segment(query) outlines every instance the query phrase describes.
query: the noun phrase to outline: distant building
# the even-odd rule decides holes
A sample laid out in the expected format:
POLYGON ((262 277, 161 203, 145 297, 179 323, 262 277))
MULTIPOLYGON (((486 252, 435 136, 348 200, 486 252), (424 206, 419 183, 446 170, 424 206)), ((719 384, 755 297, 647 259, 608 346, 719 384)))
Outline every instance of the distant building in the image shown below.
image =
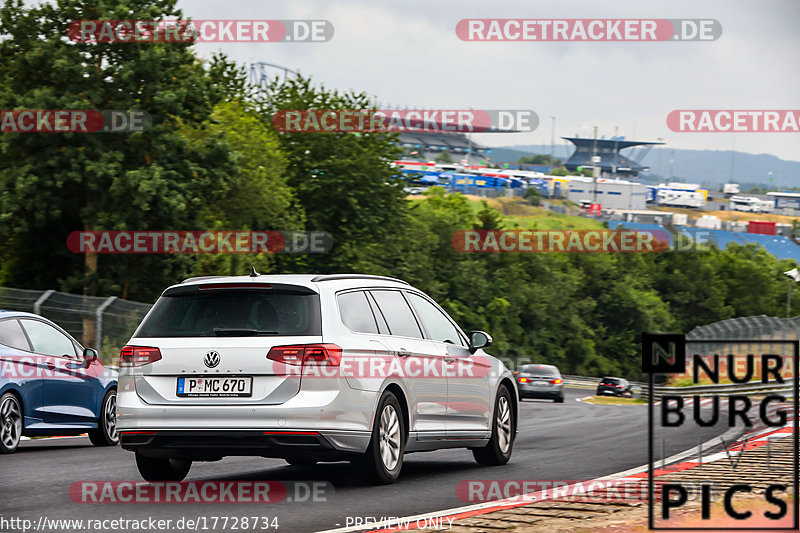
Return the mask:
POLYGON ((400 132, 396 145, 406 150, 405 158, 411 157, 426 161, 433 160, 446 149, 455 163, 465 159, 469 160, 467 164, 473 165, 490 159, 491 148, 472 142, 465 134, 459 133, 406 132, 400 132))
POLYGON ((640 172, 650 171, 649 167, 644 166, 630 158, 623 156, 619 151, 636 146, 641 146, 648 151, 653 145, 665 144, 661 142, 629 141, 623 138, 601 139, 570 137, 561 137, 575 144, 575 150, 568 160, 563 164, 568 171, 577 171, 578 167, 589 168, 593 167, 592 156, 598 156, 602 159, 598 164, 601 169, 601 176, 606 177, 636 178, 640 172))
POLYGON ((585 178, 586 181, 573 180, 568 182, 566 194, 567 199, 579 204, 584 201, 600 204, 602 209, 625 210, 642 210, 646 209, 647 187, 639 183, 621 180, 598 180, 596 184, 591 178, 585 178))
POLYGON ((784 214, 795 215, 800 211, 800 192, 768 192, 767 195, 774 199, 774 208, 776 212, 780 212, 782 209, 784 214))

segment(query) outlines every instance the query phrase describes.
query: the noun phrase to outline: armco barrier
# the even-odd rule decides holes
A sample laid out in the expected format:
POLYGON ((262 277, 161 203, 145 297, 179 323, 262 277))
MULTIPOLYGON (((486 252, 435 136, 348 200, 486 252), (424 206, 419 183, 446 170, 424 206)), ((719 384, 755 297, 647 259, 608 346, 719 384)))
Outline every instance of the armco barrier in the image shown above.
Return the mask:
MULTIPOLYGON (((795 380, 791 380, 787 380, 783 383, 769 383, 765 384, 760 381, 756 381, 743 384, 724 384, 704 385, 681 387, 665 387, 657 386, 653 387, 653 398, 657 401, 666 395, 679 396, 689 396, 698 395, 707 396, 746 393, 756 394, 761 393, 793 393, 795 380)), ((643 397, 649 398, 647 387, 643 387, 642 391, 643 397)))
MULTIPOLYGON (((562 375, 566 386, 574 387, 578 388, 595 389, 601 380, 601 378, 569 375, 562 375)), ((630 381, 631 385, 633 386, 634 392, 642 392, 646 388, 644 383, 630 381)))

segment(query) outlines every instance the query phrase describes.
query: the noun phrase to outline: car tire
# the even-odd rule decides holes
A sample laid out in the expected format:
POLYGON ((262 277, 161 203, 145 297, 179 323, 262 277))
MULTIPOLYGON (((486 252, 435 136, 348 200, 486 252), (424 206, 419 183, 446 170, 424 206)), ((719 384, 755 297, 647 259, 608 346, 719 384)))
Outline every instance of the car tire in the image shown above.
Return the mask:
POLYGON ((315 457, 295 456, 292 457, 286 457, 285 460, 289 465, 294 466, 310 466, 315 465, 318 461, 315 457))
POLYGON ((135 455, 137 467, 141 476, 144 480, 149 482, 168 481, 181 481, 187 476, 192 464, 191 461, 186 460, 163 458, 153 458, 142 455, 137 451, 135 455))
POLYGON ((89 438, 93 445, 98 446, 116 446, 119 442, 119 436, 116 427, 116 399, 117 397, 115 389, 111 389, 106 394, 101 405, 100 415, 97 429, 89 431, 89 438))
POLYGON ((14 394, 7 392, 0 397, 0 453, 6 454, 13 453, 17 448, 21 439, 23 427, 23 412, 21 404, 19 400, 14 394))
POLYGON ((402 411, 399 401, 393 393, 385 390, 378 403, 370 443, 365 453, 353 460, 353 466, 359 469, 364 475, 367 481, 376 484, 390 484, 395 482, 398 478, 402 468, 406 437, 406 429, 402 411))
POLYGON ((564 397, 562 394, 554 399, 554 403, 564 403, 564 397))
POLYGON ((510 393, 505 385, 499 386, 495 401, 491 438, 486 446, 481 448, 475 448, 471 451, 477 463, 484 466, 497 466, 505 464, 509 461, 512 452, 516 427, 510 393))

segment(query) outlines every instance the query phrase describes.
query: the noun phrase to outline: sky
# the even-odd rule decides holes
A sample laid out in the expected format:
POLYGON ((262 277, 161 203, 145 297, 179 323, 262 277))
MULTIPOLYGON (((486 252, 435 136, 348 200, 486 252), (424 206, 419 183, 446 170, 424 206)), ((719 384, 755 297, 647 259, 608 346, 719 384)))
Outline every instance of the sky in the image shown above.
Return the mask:
POLYGON ((380 102, 400 106, 437 109, 529 109, 537 112, 542 124, 532 133, 474 135, 474 141, 493 146, 550 143, 555 116, 555 136, 590 136, 597 125, 599 137, 617 134, 640 140, 664 139, 668 147, 770 153, 785 159, 800 160, 800 133, 679 133, 668 130, 665 117, 675 109, 800 109, 800 71, 797 67, 800 48, 800 2, 793 0, 762 0, 758 2, 735 0, 647 0, 466 1, 460 0, 421 1, 329 0, 283 1, 271 0, 179 0, 185 16, 197 19, 326 19, 334 25, 334 37, 326 43, 210 43, 197 45, 201 57, 220 50, 242 65, 262 60, 297 70, 330 88, 367 92, 380 102), (712 18, 721 22, 722 36, 713 42, 470 42, 459 40, 454 29, 458 21, 465 18, 712 18))

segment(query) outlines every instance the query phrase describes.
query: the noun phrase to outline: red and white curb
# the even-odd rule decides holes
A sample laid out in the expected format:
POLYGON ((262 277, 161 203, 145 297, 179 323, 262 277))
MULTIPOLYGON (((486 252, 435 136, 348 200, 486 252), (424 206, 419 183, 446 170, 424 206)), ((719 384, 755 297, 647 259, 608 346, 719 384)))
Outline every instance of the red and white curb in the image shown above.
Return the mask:
MULTIPOLYGON (((698 446, 664 459, 662 463, 670 465, 664 468, 654 468, 654 477, 686 470, 707 464, 726 458, 732 459, 743 452, 766 445, 772 441, 793 435, 794 427, 794 419, 790 414, 783 427, 752 429, 737 439, 736 435, 741 433, 741 428, 732 428, 722 435, 714 438, 698 446), (697 457, 703 449, 709 449, 719 444, 726 444, 730 439, 731 443, 726 450, 703 457, 696 461, 681 461, 688 457, 697 457)), ((388 517, 366 524, 327 530, 318 533, 347 533, 365 531, 377 533, 385 533, 418 529, 446 528, 456 520, 524 506, 537 502, 555 500, 551 491, 533 492, 510 498, 405 517, 388 517)), ((583 487, 609 480, 620 481, 624 480, 637 481, 648 477, 649 464, 580 483, 583 487)), ((578 492, 578 483, 565 488, 569 493, 578 492)), ((773 414, 782 406, 770 406, 773 414)))

